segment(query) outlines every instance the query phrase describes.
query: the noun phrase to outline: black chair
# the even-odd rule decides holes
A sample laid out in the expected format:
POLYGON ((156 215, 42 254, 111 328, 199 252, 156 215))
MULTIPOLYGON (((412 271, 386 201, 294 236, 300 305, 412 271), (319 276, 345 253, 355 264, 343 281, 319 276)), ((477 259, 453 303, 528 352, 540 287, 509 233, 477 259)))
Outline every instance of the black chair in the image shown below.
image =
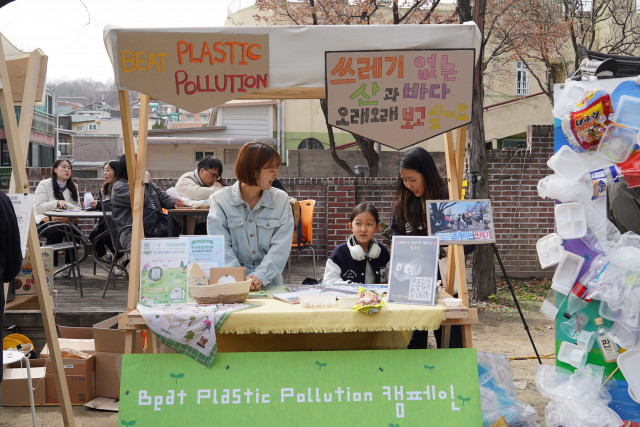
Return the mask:
POLYGON ((112 242, 114 248, 114 252, 109 266, 108 267, 108 276, 103 289, 102 297, 105 297, 109 282, 112 281, 114 289, 115 287, 115 281, 114 268, 118 267, 124 271, 127 278, 128 278, 128 272, 126 268, 128 263, 128 258, 122 261, 118 260, 126 254, 130 254, 130 248, 123 248, 120 242, 120 238, 123 232, 133 227, 128 225, 119 230, 117 228, 112 217, 112 211, 110 201, 107 200, 102 203, 103 209, 103 216, 107 230, 112 242))
POLYGON ((89 245, 83 238, 81 231, 71 224, 60 221, 49 221, 39 225, 37 229, 39 240, 46 242, 52 234, 59 234, 62 240, 61 242, 57 243, 46 244, 46 247, 51 248, 53 252, 62 251, 69 255, 70 262, 64 265, 53 273, 55 275, 67 271, 70 277, 73 277, 74 283, 74 287, 77 291, 79 285, 80 294, 83 298, 83 291, 80 270, 80 263, 87 258, 89 250, 89 245), (83 255, 79 256, 80 252, 83 255))

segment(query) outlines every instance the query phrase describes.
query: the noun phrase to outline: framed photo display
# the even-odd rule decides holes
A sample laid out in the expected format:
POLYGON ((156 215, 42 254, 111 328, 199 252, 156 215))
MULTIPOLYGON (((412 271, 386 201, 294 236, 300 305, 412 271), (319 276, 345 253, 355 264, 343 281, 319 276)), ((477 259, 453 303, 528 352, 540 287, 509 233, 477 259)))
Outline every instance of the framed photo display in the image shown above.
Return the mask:
POLYGON ((439 238, 430 236, 393 236, 392 241, 389 280, 389 302, 429 305, 435 305, 437 291, 437 266, 439 251, 439 238))
POLYGON ((495 243, 495 235, 494 226, 490 203, 489 199, 476 199, 459 201, 443 200, 426 201, 429 215, 428 227, 429 235, 439 237, 441 245, 456 244, 460 245, 473 244, 495 243))

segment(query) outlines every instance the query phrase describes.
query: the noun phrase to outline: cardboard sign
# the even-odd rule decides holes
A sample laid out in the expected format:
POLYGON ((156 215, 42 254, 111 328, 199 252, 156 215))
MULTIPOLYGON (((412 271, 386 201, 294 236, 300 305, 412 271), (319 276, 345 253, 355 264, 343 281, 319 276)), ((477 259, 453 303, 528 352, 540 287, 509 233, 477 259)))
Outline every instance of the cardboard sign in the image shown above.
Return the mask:
MULTIPOLYGON (((15 295, 33 295, 37 294, 37 285, 33 271, 35 263, 31 258, 31 255, 27 247, 26 256, 23 258, 20 271, 15 279, 15 295)), ((53 251, 51 247, 41 246, 42 259, 44 267, 44 273, 49 291, 52 292, 54 284, 54 272, 53 251)))
POLYGON ((429 305, 435 305, 437 285, 437 266, 439 251, 439 242, 437 237, 417 236, 393 236, 392 241, 389 280, 389 302, 429 305))
POLYGON ((476 353, 476 349, 441 349, 437 350, 411 350, 253 353, 219 353, 210 370, 183 355, 175 354, 123 355, 119 425, 201 425, 213 422, 222 425, 241 425, 258 422, 262 426, 305 425, 422 425, 455 426, 482 425, 476 353))
POLYGON ((437 236, 442 244, 456 244, 461 245, 495 243, 495 234, 490 203, 489 199, 475 199, 464 201, 438 200, 426 202, 429 213, 429 220, 428 227, 430 235, 437 236))
POLYGON ((470 123, 472 112, 474 49, 430 49, 424 50, 341 51, 325 53, 326 93, 328 108, 328 124, 373 140, 393 148, 400 149, 470 123))
POLYGON ((226 34, 147 32, 118 32, 114 69, 118 70, 121 86, 134 87, 139 91, 194 113, 219 105, 247 94, 268 87, 269 53, 268 49, 269 43, 268 34, 226 34))

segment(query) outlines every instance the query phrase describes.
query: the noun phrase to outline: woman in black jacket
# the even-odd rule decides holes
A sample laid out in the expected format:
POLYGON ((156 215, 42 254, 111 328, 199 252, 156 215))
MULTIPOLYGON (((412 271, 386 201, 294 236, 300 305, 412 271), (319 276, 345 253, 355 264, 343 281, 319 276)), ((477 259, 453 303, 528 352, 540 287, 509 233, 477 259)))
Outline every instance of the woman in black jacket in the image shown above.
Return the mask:
MULTIPOLYGON (((400 161, 399 174, 392 214, 391 227, 394 235, 424 236, 428 235, 427 221, 429 220, 426 204, 426 200, 444 200, 449 199, 448 191, 431 155, 424 149, 420 147, 415 147, 404 154, 400 161)), ((428 331, 414 330, 408 349, 427 349, 428 331)), ((450 337, 450 348, 461 347, 461 331, 459 326, 453 326, 450 337)), ((437 329, 434 333, 438 345, 440 345, 441 330, 437 329)), ((438 271, 438 280, 441 275, 438 271)))
MULTIPOLYGON (((144 200, 143 225, 145 237, 168 237, 168 219, 167 215, 163 214, 162 209, 172 209, 183 206, 182 202, 176 201, 169 196, 162 190, 154 184, 146 181, 144 191, 144 200)), ((112 217, 114 222, 119 230, 132 223, 132 217, 128 177, 126 165, 126 158, 123 154, 118 160, 117 175, 115 184, 113 186, 111 194, 111 201, 112 217)), ((120 243, 124 248, 130 248, 131 236, 130 230, 127 230, 121 234, 120 243)))

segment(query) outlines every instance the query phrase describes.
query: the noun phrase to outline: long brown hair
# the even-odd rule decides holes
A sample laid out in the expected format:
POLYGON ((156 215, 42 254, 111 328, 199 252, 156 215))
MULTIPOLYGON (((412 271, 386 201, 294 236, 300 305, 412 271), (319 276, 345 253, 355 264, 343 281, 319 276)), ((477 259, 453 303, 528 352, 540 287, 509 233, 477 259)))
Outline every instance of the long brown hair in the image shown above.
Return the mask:
POLYGON ((419 147, 415 147, 405 153, 400 162, 399 169, 407 169, 414 170, 423 176, 425 187, 423 195, 419 198, 405 186, 399 173, 396 189, 396 194, 394 198, 394 210, 395 218, 400 228, 408 234, 427 234, 426 226, 427 222, 427 214, 425 208, 425 200, 434 200, 442 198, 443 180, 438 171, 432 156, 423 148, 419 147))
MULTIPOLYGON (((55 171, 59 166, 62 162, 68 162, 72 170, 72 166, 69 160, 65 159, 56 159, 53 164, 52 169, 52 184, 54 196, 56 200, 65 200, 63 193, 64 190, 59 187, 57 183, 57 175, 55 171)), ((78 202, 78 191, 76 185, 71 176, 67 181, 64 188, 69 190, 71 194, 73 201, 78 202)))

